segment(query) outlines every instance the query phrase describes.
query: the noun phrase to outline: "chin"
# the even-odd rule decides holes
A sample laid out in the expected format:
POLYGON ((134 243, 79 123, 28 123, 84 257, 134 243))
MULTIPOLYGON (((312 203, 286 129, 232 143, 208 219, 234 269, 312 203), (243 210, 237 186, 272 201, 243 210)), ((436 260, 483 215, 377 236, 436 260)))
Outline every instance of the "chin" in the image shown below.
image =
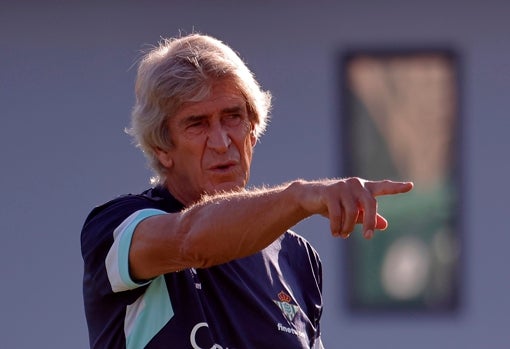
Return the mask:
POLYGON ((245 183, 243 182, 225 182, 227 183, 222 183, 214 185, 212 189, 212 193, 228 192, 233 191, 240 191, 245 187, 245 183))

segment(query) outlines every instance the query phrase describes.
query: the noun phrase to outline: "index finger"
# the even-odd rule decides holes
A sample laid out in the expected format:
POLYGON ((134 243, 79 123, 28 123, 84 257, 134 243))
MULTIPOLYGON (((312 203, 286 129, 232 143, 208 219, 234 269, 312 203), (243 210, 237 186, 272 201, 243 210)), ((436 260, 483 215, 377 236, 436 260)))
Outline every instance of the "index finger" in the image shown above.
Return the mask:
POLYGON ((413 182, 405 182, 386 180, 382 180, 380 181, 365 181, 364 185, 367 190, 374 196, 389 195, 396 194, 405 193, 411 190, 414 186, 413 182))

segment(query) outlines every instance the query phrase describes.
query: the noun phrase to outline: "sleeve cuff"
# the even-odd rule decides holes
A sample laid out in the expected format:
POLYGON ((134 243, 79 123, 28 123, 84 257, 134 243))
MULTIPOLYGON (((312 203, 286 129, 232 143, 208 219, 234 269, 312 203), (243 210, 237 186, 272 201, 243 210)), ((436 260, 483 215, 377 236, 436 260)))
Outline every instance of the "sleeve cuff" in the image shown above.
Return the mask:
POLYGON ((113 292, 120 292, 137 288, 151 282, 150 280, 142 283, 137 282, 132 279, 129 270, 129 251, 133 234, 137 225, 143 220, 152 216, 166 214, 166 212, 155 209, 143 209, 133 213, 120 224, 113 232, 114 237, 114 241, 107 255, 105 263, 109 281, 113 292))

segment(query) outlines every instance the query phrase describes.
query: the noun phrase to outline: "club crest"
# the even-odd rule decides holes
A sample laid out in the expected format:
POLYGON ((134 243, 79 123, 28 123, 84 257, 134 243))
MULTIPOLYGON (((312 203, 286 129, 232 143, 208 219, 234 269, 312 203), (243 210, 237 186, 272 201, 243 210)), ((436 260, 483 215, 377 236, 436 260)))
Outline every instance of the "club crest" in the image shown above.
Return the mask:
POLYGON ((291 304, 292 300, 292 298, 287 294, 283 291, 281 291, 278 295, 279 300, 273 300, 275 304, 279 307, 286 318, 290 321, 292 321, 300 308, 296 304, 291 304))

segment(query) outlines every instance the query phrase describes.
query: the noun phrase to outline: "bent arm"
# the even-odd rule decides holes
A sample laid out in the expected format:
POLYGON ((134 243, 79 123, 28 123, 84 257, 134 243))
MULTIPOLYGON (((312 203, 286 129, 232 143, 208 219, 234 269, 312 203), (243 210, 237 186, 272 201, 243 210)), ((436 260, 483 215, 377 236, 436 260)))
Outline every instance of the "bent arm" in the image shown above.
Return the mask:
POLYGON ((136 228, 130 248, 130 268, 133 277, 137 279, 147 279, 158 275, 191 267, 198 268, 208 267, 253 254, 266 247, 288 229, 307 216, 295 198, 295 191, 290 184, 274 188, 223 194, 209 197, 179 213, 172 213, 154 216, 142 221, 136 228))
POLYGON ((412 185, 386 181, 369 183, 375 188, 365 188, 365 181, 348 179, 346 180, 330 180, 313 182, 297 181, 274 188, 223 194, 209 197, 179 213, 172 213, 150 217, 139 223, 134 232, 129 253, 130 271, 133 278, 141 280, 150 278, 166 273, 193 267, 198 268, 208 267, 251 255, 266 247, 287 230, 305 218, 314 214, 322 214, 331 220, 333 234, 345 237, 354 229, 354 224, 362 222, 366 230, 381 229, 385 228, 386 221, 377 214, 376 204, 374 196, 400 193, 410 190, 412 185), (385 183, 383 190, 373 183, 385 183))

